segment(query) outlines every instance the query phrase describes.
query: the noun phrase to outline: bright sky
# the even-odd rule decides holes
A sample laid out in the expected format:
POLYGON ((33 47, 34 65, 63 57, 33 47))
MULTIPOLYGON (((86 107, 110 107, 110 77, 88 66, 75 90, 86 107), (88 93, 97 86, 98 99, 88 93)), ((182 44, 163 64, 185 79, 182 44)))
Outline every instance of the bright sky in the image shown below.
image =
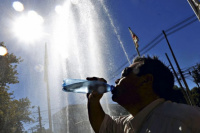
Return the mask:
MULTIPOLYGON (((45 51, 44 44, 47 43, 48 47, 49 73, 50 91, 52 100, 51 104, 54 113, 67 104, 77 103, 81 103, 78 99, 85 101, 85 95, 67 94, 61 90, 62 80, 65 78, 81 78, 85 79, 88 76, 97 76, 106 78, 110 84, 114 84, 114 79, 118 78, 123 68, 129 65, 128 61, 132 61, 133 57, 137 54, 134 47, 133 41, 128 30, 129 26, 139 38, 139 50, 142 55, 156 55, 169 66, 165 53, 167 53, 176 69, 175 64, 162 31, 165 30, 169 41, 182 70, 184 70, 200 62, 200 36, 200 23, 197 19, 187 0, 128 0, 130 1, 114 0, 91 0, 86 2, 82 0, 68 0, 64 1, 46 0, 31 0, 13 4, 14 1, 1 0, 0 9, 1 7, 0 22, 0 41, 4 41, 9 53, 13 53, 25 60, 18 66, 19 78, 20 83, 16 85, 12 85, 11 89, 14 93, 16 98, 28 97, 31 101, 33 105, 41 106, 41 110, 47 110, 46 97, 46 87, 43 79, 44 61, 44 55, 45 51), (21 19, 22 22, 31 21, 31 25, 27 27, 27 23, 22 25, 23 28, 14 31, 14 27, 19 19, 30 15, 30 11, 35 12, 35 17, 33 16, 26 20, 21 19), (35 25, 44 26, 40 29, 36 29, 35 25), (111 75, 118 75, 113 79, 111 75), (28 31, 33 31, 30 33, 25 33, 28 31), (40 37, 35 37, 35 35, 40 35, 40 37)), ((190 76, 187 81, 191 89, 194 85, 190 76)))

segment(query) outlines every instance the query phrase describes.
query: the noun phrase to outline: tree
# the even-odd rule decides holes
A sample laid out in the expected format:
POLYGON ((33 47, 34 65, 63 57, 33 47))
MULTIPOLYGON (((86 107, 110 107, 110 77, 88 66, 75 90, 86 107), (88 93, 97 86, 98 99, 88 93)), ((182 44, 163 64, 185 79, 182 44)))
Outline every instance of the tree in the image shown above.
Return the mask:
MULTIPOLYGON (((9 54, 8 52, 8 54, 4 56, 0 56, 0 132, 3 133, 15 133, 13 132, 21 133, 23 130, 23 123, 29 122, 33 121, 31 117, 30 116, 31 113, 29 109, 30 109, 30 102, 28 98, 24 98, 17 100, 12 97, 14 97, 13 92, 9 92, 9 84, 14 84, 19 83, 17 75, 18 75, 17 71, 16 69, 18 64, 23 61, 20 56, 18 59, 13 53, 9 54)), ((3 42, 1 42, 0 45, 5 46, 3 42)))
POLYGON ((178 103, 181 103, 188 104, 184 96, 182 88, 181 88, 176 85, 175 86, 174 84, 173 89, 174 90, 171 95, 172 99, 178 103))
POLYGON ((200 108, 200 88, 196 87, 194 87, 191 91, 192 96, 197 107, 198 105, 200 108))
POLYGON ((190 73, 194 80, 193 81, 198 85, 196 86, 200 87, 199 85, 200 81, 200 64, 197 64, 196 67, 195 66, 192 72, 190 72, 190 73))

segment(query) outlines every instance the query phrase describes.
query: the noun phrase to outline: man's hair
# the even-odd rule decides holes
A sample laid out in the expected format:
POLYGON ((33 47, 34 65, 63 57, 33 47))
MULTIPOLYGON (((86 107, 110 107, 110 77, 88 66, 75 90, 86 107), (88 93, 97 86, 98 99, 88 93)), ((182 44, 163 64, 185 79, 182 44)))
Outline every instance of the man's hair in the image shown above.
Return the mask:
MULTIPOLYGON (((177 97, 174 95, 177 95, 177 91, 173 89, 174 85, 174 77, 172 73, 168 67, 157 58, 159 57, 154 56, 151 58, 150 56, 144 57, 145 56, 141 57, 136 57, 133 62, 144 62, 139 68, 139 73, 136 75, 139 76, 147 74, 152 74, 153 76, 153 90, 160 98, 164 98, 164 99, 173 101, 178 102, 177 97)), ((179 92, 181 92, 180 90, 179 92)), ((182 94, 181 96, 183 96, 182 94)))

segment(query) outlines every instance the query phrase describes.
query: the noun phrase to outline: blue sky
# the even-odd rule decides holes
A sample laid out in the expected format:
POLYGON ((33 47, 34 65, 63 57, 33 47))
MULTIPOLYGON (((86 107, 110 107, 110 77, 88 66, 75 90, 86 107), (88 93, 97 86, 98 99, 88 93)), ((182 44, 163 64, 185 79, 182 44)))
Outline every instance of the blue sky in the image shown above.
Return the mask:
MULTIPOLYGON (((19 78, 19 84, 11 85, 11 90, 15 92, 14 94, 17 99, 27 97, 31 100, 32 105, 41 106, 41 110, 47 110, 46 97, 46 86, 43 78, 45 43, 46 42, 48 46, 49 70, 49 76, 52 110, 55 112, 67 104, 80 103, 86 103, 85 95, 81 94, 64 93, 61 86, 63 78, 81 78, 85 79, 88 76, 97 76, 107 78, 110 84, 114 84, 114 80, 120 76, 122 69, 129 65, 128 60, 133 61, 133 55, 137 54, 134 47, 133 41, 128 30, 128 26, 134 31, 139 38, 139 50, 142 55, 155 55, 168 65, 169 65, 164 53, 167 53, 171 60, 175 68, 176 67, 166 41, 163 37, 162 30, 166 30, 166 34, 175 31, 167 37, 173 49, 181 68, 184 69, 194 65, 200 62, 199 41, 200 43, 200 23, 197 19, 187 0, 135 0, 108 0, 91 0, 86 2, 82 0, 60 0, 56 1, 52 0, 45 0, 41 1, 37 0, 20 0, 24 5, 25 10, 22 12, 15 11, 12 6, 13 1, 1 0, 0 9, 1 7, 0 22, 0 41, 4 41, 7 47, 9 52, 21 56, 24 61, 18 66, 19 78), (43 23, 45 35, 39 39, 32 42, 24 42, 15 36, 12 31, 12 25, 16 18, 26 14, 29 10, 33 10, 43 17, 45 23, 43 23), (57 4, 63 7, 63 15, 58 15, 54 10, 57 4), (188 21, 177 26, 168 32, 168 29, 190 17, 193 16, 188 21), (161 40, 151 50, 146 50, 158 41, 161 40), (111 80, 112 75, 118 76, 111 80), (155 42, 150 42, 159 36, 155 42), (141 51, 145 47, 146 49, 141 51), (180 29, 176 31, 179 27, 180 29)), ((190 77, 187 81, 191 89, 195 86, 190 77)))

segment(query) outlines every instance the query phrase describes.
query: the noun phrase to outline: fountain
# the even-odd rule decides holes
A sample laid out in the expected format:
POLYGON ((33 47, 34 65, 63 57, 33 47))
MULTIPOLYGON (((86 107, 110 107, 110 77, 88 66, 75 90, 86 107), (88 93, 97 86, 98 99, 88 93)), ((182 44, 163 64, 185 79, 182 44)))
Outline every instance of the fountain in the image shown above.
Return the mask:
MULTIPOLYGON (((84 79, 91 76, 101 77, 108 78, 108 74, 110 70, 114 68, 113 59, 112 46, 109 46, 110 40, 109 36, 107 31, 109 27, 114 36, 117 36, 117 39, 123 50, 128 61, 130 62, 127 55, 122 42, 115 26, 106 6, 104 5, 103 1, 84 1, 78 0, 71 1, 67 0, 62 6, 56 6, 57 15, 52 15, 53 19, 54 20, 51 27, 52 29, 51 37, 47 43, 48 51, 48 68, 50 95, 50 99, 52 108, 58 108, 60 109, 52 112, 53 120, 52 124, 55 132, 58 133, 65 133, 63 132, 72 133, 79 133, 77 132, 86 133, 90 132, 93 133, 93 131, 89 123, 87 112, 87 102, 86 95, 83 94, 69 93, 62 91, 62 80, 66 78, 84 79)), ((114 108, 111 112, 110 106, 109 108, 110 101, 108 101, 109 94, 105 94, 101 102, 106 113, 111 114, 114 110, 114 108)), ((112 105, 115 109, 119 107, 116 105, 112 105)))

